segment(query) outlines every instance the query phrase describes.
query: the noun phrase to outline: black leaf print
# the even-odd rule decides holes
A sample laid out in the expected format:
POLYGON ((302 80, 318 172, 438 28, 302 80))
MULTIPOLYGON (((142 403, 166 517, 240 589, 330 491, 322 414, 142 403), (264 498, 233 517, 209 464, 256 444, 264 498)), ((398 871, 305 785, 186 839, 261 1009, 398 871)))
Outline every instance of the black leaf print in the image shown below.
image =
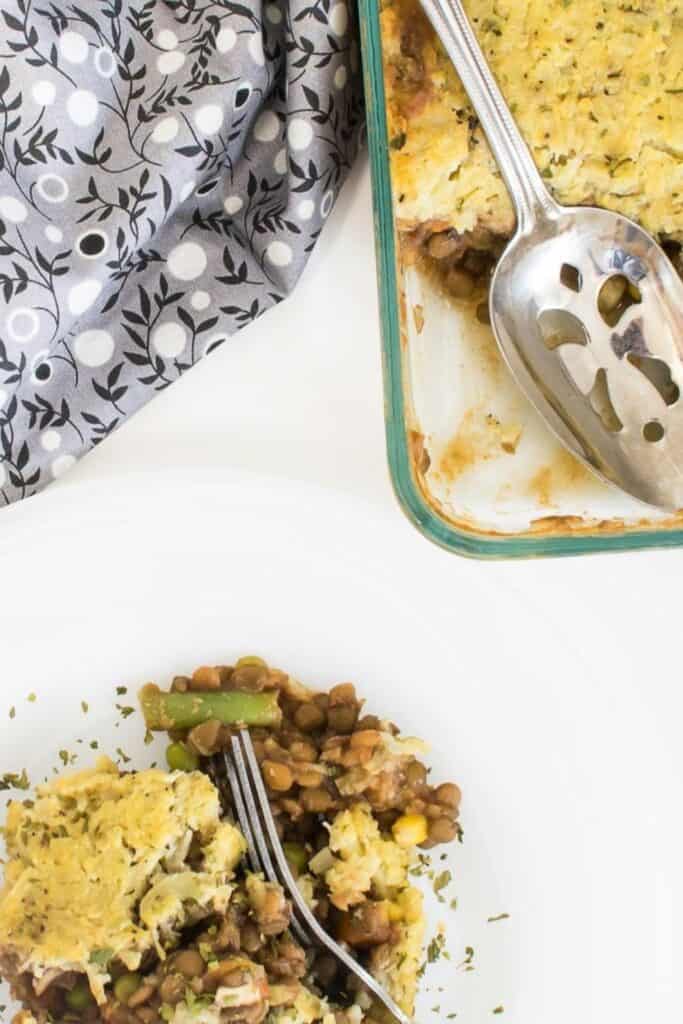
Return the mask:
POLYGON ((49 483, 83 454, 106 438, 126 417, 232 335, 282 300, 292 290, 329 214, 356 153, 363 114, 354 8, 343 0, 282 0, 281 4, 196 0, 109 0, 102 4, 0 1, 0 504, 20 499, 49 483))
POLYGON ((306 86, 302 86, 302 90, 312 110, 320 110, 320 103, 318 95, 314 90, 306 86))
POLYGON ((29 462, 29 451, 27 442, 24 442, 21 446, 17 457, 16 466, 19 471, 23 470, 29 462))
POLYGON ((162 174, 161 179, 163 194, 163 201, 164 213, 168 213, 171 206, 172 198, 172 191, 171 186, 166 178, 162 174))

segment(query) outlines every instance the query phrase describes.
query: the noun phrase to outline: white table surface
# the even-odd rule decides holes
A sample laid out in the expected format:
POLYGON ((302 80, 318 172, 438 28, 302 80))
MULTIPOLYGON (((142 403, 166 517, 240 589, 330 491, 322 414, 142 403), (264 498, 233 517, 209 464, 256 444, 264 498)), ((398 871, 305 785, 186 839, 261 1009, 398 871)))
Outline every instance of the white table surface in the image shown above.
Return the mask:
MULTIPOLYGON (((404 518, 391 488, 385 452, 379 323, 370 181, 367 157, 364 153, 344 190, 299 285, 291 297, 228 342, 146 406, 49 489, 70 488, 73 508, 92 484, 123 480, 129 473, 154 473, 157 468, 202 468, 220 474, 234 469, 299 480, 346 492, 371 502, 378 514, 397 520, 404 518)), ((618 680, 620 672, 667 693, 677 690, 672 651, 680 634, 680 582, 683 571, 683 549, 516 562, 474 562, 443 552, 452 564, 454 589, 471 574, 486 579, 491 587, 503 586, 536 604, 539 620, 530 626, 530 639, 547 617, 576 637, 586 658, 604 660, 606 673, 618 680)), ((41 500, 41 495, 12 509, 10 529, 41 500)), ((678 731, 679 721, 664 715, 663 727, 678 731)))
MULTIPOLYGON (((518 562, 474 562, 438 550, 417 536, 393 497, 385 458, 380 346, 368 161, 362 160, 348 184, 295 295, 231 341, 162 394, 53 486, 69 496, 73 517, 86 516, 87 498, 94 484, 112 486, 133 472, 152 475, 159 466, 178 469, 178 486, 182 488, 183 470, 198 466, 218 475, 237 469, 275 478, 289 478, 343 491, 367 502, 372 521, 391 520, 411 552, 418 541, 424 545, 424 573, 452 573, 453 616, 462 602, 480 602, 481 653, 507 635, 501 593, 511 605, 526 607, 527 635, 515 636, 510 682, 523 675, 525 662, 543 661, 550 682, 556 677, 553 652, 545 637, 563 637, 561 676, 597 678, 596 701, 613 705, 616 731, 621 708, 642 709, 643 728, 661 738, 661 784, 635 795, 631 814, 623 820, 623 843, 639 843, 639 836, 667 835, 667 848, 661 850, 664 885, 652 879, 633 880, 650 909, 639 921, 657 919, 657 943, 653 948, 648 927, 638 927, 633 939, 642 949, 643 967, 655 981, 656 1020, 672 1020, 683 945, 683 883, 671 888, 672 865, 683 858, 683 832, 670 821, 678 818, 683 765, 679 739, 681 728, 680 672, 674 657, 680 637, 680 579, 683 574, 683 553, 677 550, 518 562), (493 620, 486 595, 495 595, 493 620), (657 822, 668 825, 660 834, 657 822)), ((2 514, 5 543, 15 530, 18 543, 26 543, 27 527, 39 528, 42 496, 2 514)), ((629 725, 632 734, 619 736, 620 758, 631 746, 635 777, 640 749, 638 730, 629 725)), ((612 765, 611 736, 604 735, 605 769, 612 765)), ((624 907, 613 906, 628 922, 629 892, 624 893, 624 907)), ((12 587, 4 585, 0 603, 11 599, 12 587)), ((552 720, 543 719, 536 728, 552 732, 552 720)), ((401 559, 400 542, 390 557, 401 559)))

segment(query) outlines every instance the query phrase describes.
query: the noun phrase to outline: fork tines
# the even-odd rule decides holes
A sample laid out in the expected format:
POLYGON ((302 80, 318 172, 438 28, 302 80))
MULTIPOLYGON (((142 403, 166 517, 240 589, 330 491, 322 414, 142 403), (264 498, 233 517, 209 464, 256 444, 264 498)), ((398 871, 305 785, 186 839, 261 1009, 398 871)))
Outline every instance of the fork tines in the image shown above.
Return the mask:
POLYGON ((219 789, 223 789, 227 778, 237 819, 247 842, 247 856, 252 871, 281 886, 290 898, 292 906, 291 930, 304 947, 322 946, 335 956, 390 1012, 400 1024, 411 1024, 410 1020, 378 982, 355 959, 349 952, 328 935, 308 906, 290 869, 279 838, 265 786, 248 729, 240 727, 232 737, 230 751, 214 758, 211 767, 211 774, 219 789))

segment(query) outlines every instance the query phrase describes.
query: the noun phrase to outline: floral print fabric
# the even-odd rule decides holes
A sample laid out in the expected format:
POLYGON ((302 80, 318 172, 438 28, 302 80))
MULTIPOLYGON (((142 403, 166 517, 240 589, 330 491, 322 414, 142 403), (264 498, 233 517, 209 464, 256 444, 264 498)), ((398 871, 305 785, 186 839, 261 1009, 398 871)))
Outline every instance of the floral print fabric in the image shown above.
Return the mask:
POLYGON ((355 157, 362 116, 360 61, 352 7, 343 0, 279 0, 245 3, 222 0, 0 0, 0 505, 34 493, 62 473, 158 391, 292 290, 355 157))

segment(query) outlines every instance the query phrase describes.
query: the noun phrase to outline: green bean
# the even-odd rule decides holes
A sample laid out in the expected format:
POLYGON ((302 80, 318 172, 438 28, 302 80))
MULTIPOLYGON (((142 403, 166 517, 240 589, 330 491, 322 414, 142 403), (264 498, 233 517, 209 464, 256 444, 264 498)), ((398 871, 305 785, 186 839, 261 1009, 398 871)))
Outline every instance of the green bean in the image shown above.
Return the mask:
POLYGON ((119 977, 115 983, 114 988, 114 994, 116 999, 120 1002, 125 1004, 133 993, 137 991, 141 983, 141 976, 135 972, 128 972, 119 977))
POLYGON ((174 742, 168 746, 166 753, 166 757, 169 768, 173 771, 191 772, 199 769, 199 758, 196 753, 180 742, 174 742))
POLYGON ((75 1012, 80 1012, 88 1008, 94 1001, 88 982, 84 978, 77 981, 73 988, 66 992, 65 999, 66 1004, 69 1009, 75 1012))
POLYGON ((240 724, 264 727, 279 726, 282 715, 278 702, 278 693, 274 690, 259 692, 228 691, 194 692, 164 692, 152 683, 141 689, 139 697, 147 728, 153 731, 167 731, 173 729, 188 729, 213 719, 227 725, 240 724))

